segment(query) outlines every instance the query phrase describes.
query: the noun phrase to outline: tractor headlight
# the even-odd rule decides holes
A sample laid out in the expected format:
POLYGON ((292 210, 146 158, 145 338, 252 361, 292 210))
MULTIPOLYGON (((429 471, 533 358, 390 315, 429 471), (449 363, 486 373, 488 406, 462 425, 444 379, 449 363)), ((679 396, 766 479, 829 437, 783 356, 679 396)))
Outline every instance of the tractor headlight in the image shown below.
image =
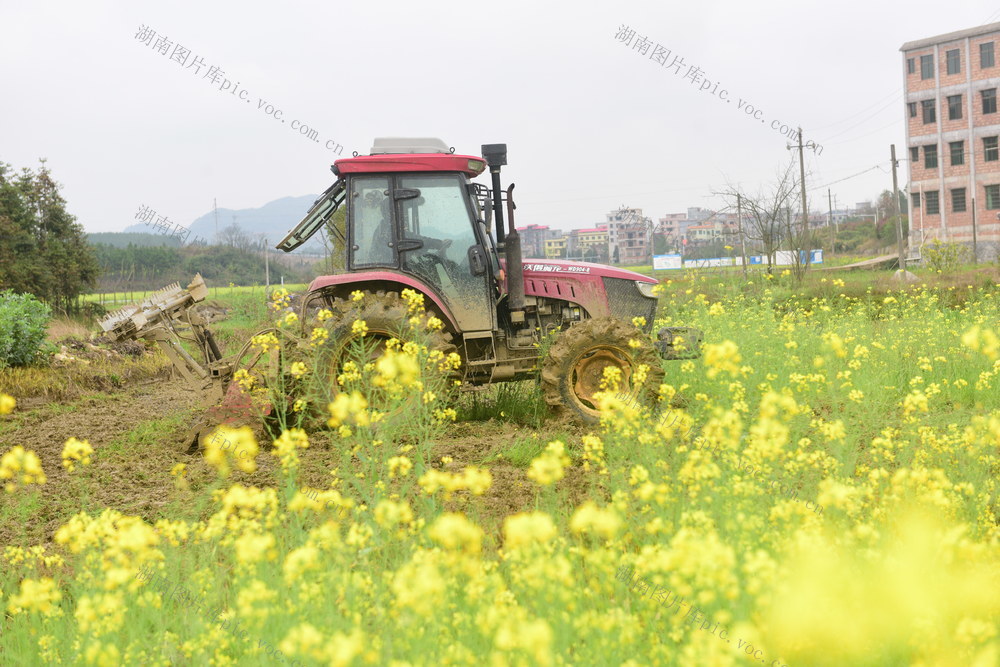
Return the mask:
POLYGON ((648 298, 657 298, 653 291, 653 289, 658 283, 652 283, 641 281, 635 281, 637 286, 639 290, 642 295, 648 298))

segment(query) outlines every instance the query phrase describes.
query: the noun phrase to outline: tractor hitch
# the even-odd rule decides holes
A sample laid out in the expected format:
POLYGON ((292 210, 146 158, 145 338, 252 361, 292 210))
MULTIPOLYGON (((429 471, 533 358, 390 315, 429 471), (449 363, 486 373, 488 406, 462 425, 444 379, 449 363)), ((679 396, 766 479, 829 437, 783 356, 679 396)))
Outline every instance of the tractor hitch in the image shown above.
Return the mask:
POLYGON ((658 330, 655 346, 663 358, 667 360, 694 359, 701 356, 701 346, 703 338, 703 333, 700 329, 692 327, 664 327, 658 330))

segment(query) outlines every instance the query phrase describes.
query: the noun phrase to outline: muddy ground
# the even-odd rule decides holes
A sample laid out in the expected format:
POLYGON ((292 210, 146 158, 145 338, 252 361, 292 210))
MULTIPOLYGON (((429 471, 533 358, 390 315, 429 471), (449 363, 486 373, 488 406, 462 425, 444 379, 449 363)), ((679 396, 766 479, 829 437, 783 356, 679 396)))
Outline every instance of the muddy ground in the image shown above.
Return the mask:
MULTIPOLYGON (((63 402, 23 401, 14 414, 0 418, 0 453, 20 444, 38 454, 48 481, 39 490, 38 503, 26 517, 13 517, 7 494, 0 493, 0 545, 51 544, 55 530, 80 510, 96 513, 107 507, 154 522, 162 518, 204 518, 213 508, 204 504, 205 489, 221 484, 198 452, 187 452, 185 435, 205 415, 200 392, 189 390, 181 380, 160 378, 139 382, 113 393, 96 393, 63 402), (93 464, 70 473, 62 466, 62 448, 69 437, 88 440, 95 451, 93 464), (177 489, 169 472, 176 463, 187 463, 190 489, 177 489)), ((577 437, 585 432, 581 428, 562 422, 545 423, 540 429, 492 420, 484 422, 460 422, 449 426, 432 450, 432 465, 457 472, 467 465, 488 466, 494 479, 492 488, 481 498, 448 501, 448 509, 464 510, 477 517, 489 534, 499 537, 504 516, 535 507, 537 485, 526 477, 526 462, 512 463, 504 459, 504 453, 514 441, 535 438, 542 444, 554 438, 577 437), (452 457, 451 463, 442 464, 441 457, 452 457)), ((339 458, 334 439, 317 434, 315 446, 301 453, 300 485, 315 488, 329 487, 329 472, 339 458)), ((250 474, 235 472, 228 482, 266 486, 280 485, 279 468, 267 441, 262 439, 257 472, 250 474)), ((578 467, 572 467, 560 484, 575 505, 583 501, 589 491, 578 467)))

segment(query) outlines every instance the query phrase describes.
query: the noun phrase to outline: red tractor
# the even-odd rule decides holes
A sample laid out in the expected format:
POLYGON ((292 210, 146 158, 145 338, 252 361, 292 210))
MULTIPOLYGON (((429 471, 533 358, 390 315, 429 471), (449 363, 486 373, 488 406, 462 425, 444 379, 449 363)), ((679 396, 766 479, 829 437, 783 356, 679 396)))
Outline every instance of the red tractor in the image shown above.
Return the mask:
POLYGON ((287 252, 296 249, 324 226, 343 255, 344 272, 315 278, 302 305, 301 322, 321 306, 332 310, 331 338, 340 351, 356 336, 350 325, 357 317, 366 321, 369 336, 391 338, 405 319, 408 307, 399 294, 407 288, 423 294, 428 309, 445 324, 437 346, 462 356, 462 381, 469 386, 536 378, 541 360, 541 380, 547 405, 593 423, 599 418, 598 392, 607 366, 620 369, 619 391, 637 395, 632 379, 641 364, 649 368, 641 392, 655 392, 664 373, 661 360, 697 357, 701 334, 695 328, 661 328, 655 347, 649 337, 656 313, 655 280, 639 273, 592 263, 544 259, 522 260, 520 239, 513 222, 512 184, 504 192, 500 185, 500 168, 506 164, 506 144, 484 144, 481 156, 459 155, 438 139, 392 139, 376 139, 370 154, 337 160, 331 169, 338 178, 276 247, 287 252), (472 181, 489 167, 493 188, 472 181), (554 331, 559 333, 540 361, 543 338, 554 331), (349 296, 357 290, 365 293, 360 314, 349 296), (340 204, 346 205, 344 217, 333 217, 340 204), (510 229, 504 230, 504 202, 510 229))

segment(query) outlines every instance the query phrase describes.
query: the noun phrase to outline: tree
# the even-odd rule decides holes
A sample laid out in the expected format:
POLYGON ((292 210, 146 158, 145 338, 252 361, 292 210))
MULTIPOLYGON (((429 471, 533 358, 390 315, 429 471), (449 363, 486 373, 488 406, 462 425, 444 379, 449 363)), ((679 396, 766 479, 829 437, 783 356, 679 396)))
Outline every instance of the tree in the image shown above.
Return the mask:
POLYGON ((42 159, 42 165, 37 173, 25 168, 15 177, 9 165, 0 162, 0 289, 31 293, 64 312, 72 310, 79 294, 96 283, 99 268, 91 246, 86 241, 83 228, 66 209, 66 202, 61 196, 57 185, 42 159))
POLYGON ((778 173, 774 185, 766 189, 762 187, 755 196, 748 196, 735 187, 730 185, 722 194, 728 199, 733 211, 737 206, 737 196, 739 195, 746 223, 744 233, 747 239, 760 244, 767 259, 768 274, 772 271, 775 254, 789 230, 785 222, 786 210, 794 201, 797 185, 794 175, 794 163, 789 163, 783 173, 778 173))
POLYGON ((258 245, 256 241, 248 234, 242 230, 240 226, 234 222, 234 223, 224 228, 218 235, 218 244, 232 247, 245 253, 258 245))

